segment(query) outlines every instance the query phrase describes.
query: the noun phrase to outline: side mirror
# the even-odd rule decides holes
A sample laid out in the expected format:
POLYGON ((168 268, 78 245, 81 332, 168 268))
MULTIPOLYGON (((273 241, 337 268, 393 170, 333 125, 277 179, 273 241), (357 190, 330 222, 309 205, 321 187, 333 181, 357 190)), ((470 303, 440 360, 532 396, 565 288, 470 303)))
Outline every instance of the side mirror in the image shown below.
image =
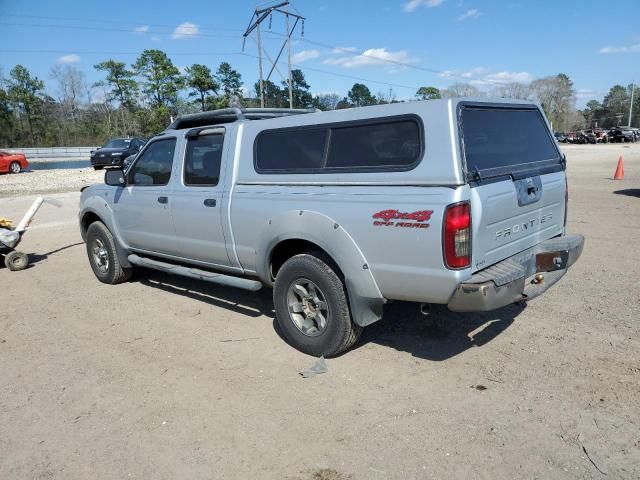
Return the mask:
POLYGON ((123 187, 126 185, 126 181, 125 176, 123 170, 119 169, 109 169, 105 171, 104 183, 107 185, 123 187))

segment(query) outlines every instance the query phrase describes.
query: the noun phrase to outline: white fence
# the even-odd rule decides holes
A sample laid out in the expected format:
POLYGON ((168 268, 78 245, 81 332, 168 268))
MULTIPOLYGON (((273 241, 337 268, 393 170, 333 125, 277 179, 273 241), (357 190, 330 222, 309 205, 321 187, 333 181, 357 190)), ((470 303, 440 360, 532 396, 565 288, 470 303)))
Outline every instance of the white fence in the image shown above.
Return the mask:
POLYGON ((43 159, 59 159, 63 160, 67 158, 72 159, 84 159, 89 160, 90 155, 90 151, 100 147, 37 147, 35 148, 14 148, 8 149, 9 152, 16 153, 22 153, 26 156, 28 160, 43 159))

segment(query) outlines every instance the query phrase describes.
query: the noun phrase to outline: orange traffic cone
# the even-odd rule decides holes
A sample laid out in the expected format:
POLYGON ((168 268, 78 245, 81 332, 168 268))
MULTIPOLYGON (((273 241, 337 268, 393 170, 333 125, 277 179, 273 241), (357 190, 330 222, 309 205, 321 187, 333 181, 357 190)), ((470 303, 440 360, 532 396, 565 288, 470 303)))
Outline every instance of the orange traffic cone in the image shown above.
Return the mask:
POLYGON ((623 180, 624 178, 624 172, 623 157, 622 154, 619 158, 616 170, 614 176, 614 180, 623 180))

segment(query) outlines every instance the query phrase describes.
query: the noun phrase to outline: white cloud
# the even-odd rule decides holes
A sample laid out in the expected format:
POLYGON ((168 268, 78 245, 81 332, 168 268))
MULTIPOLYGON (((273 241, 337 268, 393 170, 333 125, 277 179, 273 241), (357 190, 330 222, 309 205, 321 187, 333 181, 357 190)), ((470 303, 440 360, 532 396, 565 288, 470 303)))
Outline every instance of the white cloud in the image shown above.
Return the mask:
POLYGON ((359 50, 355 47, 337 47, 333 49, 332 48, 331 53, 336 54, 353 53, 359 50))
POLYGON ((599 98, 603 96, 605 92, 591 89, 578 89, 575 96, 578 101, 583 100, 589 100, 599 98))
POLYGON ((445 0, 409 0, 403 7, 404 11, 408 12, 412 12, 419 8, 420 6, 424 6, 430 8, 436 7, 442 4, 445 0))
POLYGON ((515 82, 524 83, 530 82, 533 78, 531 74, 527 72, 515 72, 504 71, 485 75, 481 78, 470 81, 471 84, 477 86, 492 85, 490 86, 501 85, 515 82))
POLYGON ((155 35, 150 37, 153 42, 160 42, 160 37, 155 35))
POLYGON ((493 86, 506 84, 514 82, 526 83, 530 82, 534 79, 531 74, 527 72, 516 72, 504 71, 493 73, 488 69, 484 67, 477 67, 467 71, 462 71, 450 70, 444 71, 439 74, 440 77, 461 81, 467 81, 472 85, 480 87, 485 86, 493 86))
POLYGON ((192 38, 199 35, 200 32, 198 27, 196 24, 189 22, 184 22, 176 27, 176 28, 172 34, 172 39, 181 39, 192 38))
POLYGON ((461 72, 454 70, 445 70, 438 75, 443 78, 448 78, 469 79, 482 76, 486 74, 490 71, 483 67, 477 67, 465 72, 461 72))
POLYGON ((149 30, 149 26, 145 25, 144 25, 133 28, 133 31, 138 34, 144 34, 148 32, 149 30))
POLYGON ((388 51, 384 48, 376 48, 366 50, 360 54, 329 58, 324 61, 325 64, 338 65, 348 68, 355 68, 381 65, 386 67, 391 71, 397 71, 402 69, 403 65, 393 65, 397 63, 415 63, 416 59, 410 57, 406 50, 401 50, 394 52, 388 51))
POLYGON ((615 47, 610 46, 604 47, 599 50, 599 53, 604 54, 627 53, 635 53, 640 52, 640 44, 634 44, 634 45, 615 47))
POLYGON ((69 54, 61 56, 57 59, 57 63, 60 64, 72 64, 80 62, 80 56, 76 54, 69 54))
POLYGON ((317 58, 321 55, 319 50, 303 50, 296 53, 292 58, 292 63, 300 63, 309 60, 317 58))
POLYGON ((480 9, 473 8, 475 9, 470 9, 468 10, 463 14, 456 18, 456 21, 463 21, 469 19, 478 18, 482 13, 478 10, 480 9))

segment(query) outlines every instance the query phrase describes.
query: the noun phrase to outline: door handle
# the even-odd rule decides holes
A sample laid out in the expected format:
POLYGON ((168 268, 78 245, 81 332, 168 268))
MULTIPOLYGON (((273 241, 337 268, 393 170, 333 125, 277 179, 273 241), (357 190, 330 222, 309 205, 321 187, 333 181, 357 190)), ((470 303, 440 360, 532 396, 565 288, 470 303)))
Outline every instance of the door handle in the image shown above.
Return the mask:
POLYGON ((216 201, 215 199, 205 199, 204 202, 203 202, 206 207, 215 207, 217 202, 216 201))
POLYGON ((167 204, 168 202, 168 197, 164 196, 161 196, 157 198, 158 203, 163 204, 167 204))

